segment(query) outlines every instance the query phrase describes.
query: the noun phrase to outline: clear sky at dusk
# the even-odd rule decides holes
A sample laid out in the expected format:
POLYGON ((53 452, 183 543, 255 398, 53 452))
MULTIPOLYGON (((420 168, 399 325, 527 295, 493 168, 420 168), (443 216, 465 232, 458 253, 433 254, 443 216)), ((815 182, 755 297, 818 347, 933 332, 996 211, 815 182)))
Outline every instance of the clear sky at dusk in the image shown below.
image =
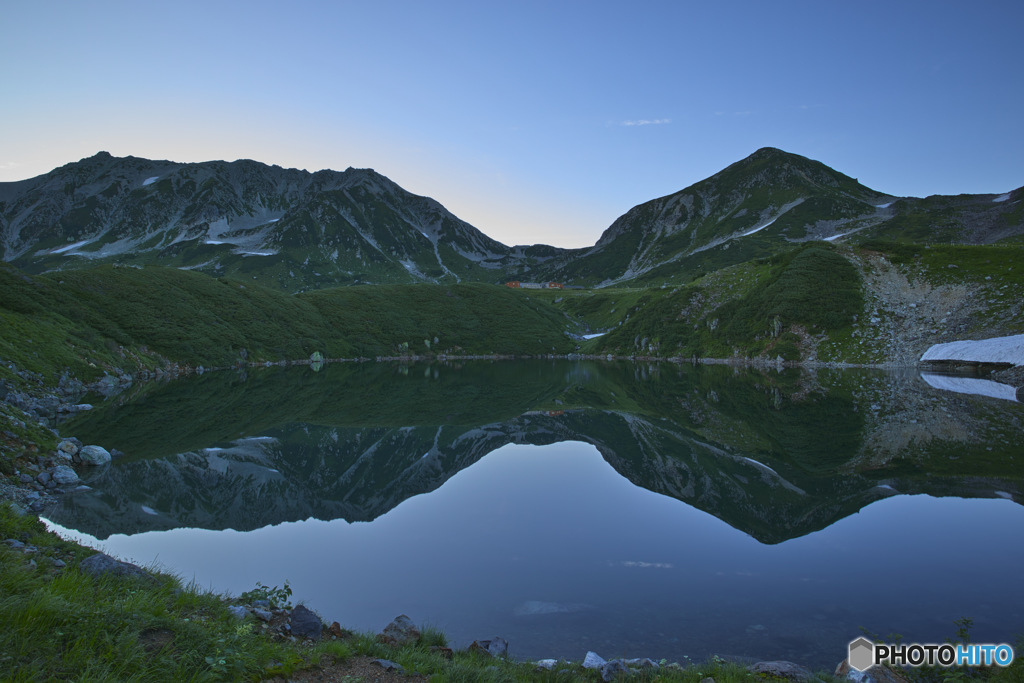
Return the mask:
POLYGON ((640 202, 680 190, 767 145, 819 160, 879 191, 902 196, 1006 192, 1024 184, 1024 1, 865 1, 546 2, 348 1, 69 2, 0 0, 0 181, 23 180, 106 149, 109 153, 185 162, 244 158, 308 170, 372 167, 413 193, 432 196, 461 218, 506 244, 592 245, 614 219, 640 202))

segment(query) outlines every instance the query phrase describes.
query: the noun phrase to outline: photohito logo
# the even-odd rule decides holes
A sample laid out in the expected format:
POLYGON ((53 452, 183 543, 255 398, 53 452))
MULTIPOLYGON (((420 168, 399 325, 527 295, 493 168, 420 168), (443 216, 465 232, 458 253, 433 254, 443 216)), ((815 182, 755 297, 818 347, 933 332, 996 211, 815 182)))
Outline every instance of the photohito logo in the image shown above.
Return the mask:
POLYGON ((848 659, 850 667, 858 671, 864 671, 874 665, 881 664, 920 666, 924 665, 949 667, 956 666, 1008 666, 1013 662, 1014 654, 1013 648, 1006 644, 886 644, 874 643, 863 637, 849 642, 848 659))

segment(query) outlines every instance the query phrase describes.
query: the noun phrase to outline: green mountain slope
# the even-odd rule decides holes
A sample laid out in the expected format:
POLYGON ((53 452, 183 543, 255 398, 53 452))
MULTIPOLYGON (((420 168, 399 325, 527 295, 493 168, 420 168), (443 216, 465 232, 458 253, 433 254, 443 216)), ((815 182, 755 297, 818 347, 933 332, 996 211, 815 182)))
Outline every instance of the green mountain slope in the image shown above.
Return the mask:
POLYGON ((316 350, 331 358, 418 354, 533 354, 568 353, 575 343, 566 335, 564 315, 538 299, 530 299, 503 287, 475 283, 444 285, 391 285, 339 288, 293 296, 234 280, 163 267, 131 268, 104 267, 28 277, 7 265, 0 267, 0 319, 4 332, 0 339, 0 358, 53 379, 65 368, 81 379, 95 378, 106 368, 156 367, 166 359, 188 365, 224 366, 242 362, 305 359, 316 350))

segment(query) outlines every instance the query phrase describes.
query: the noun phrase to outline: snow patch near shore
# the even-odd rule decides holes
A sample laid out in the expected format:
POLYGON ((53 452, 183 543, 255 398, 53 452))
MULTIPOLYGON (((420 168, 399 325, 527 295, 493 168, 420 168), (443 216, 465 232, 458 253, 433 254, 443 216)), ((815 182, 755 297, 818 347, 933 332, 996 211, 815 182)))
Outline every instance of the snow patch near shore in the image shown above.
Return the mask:
POLYGON ((1007 363, 1017 366, 1024 365, 1024 334, 973 341, 960 341, 937 344, 930 347, 921 357, 920 361, 958 361, 982 363, 1007 363))

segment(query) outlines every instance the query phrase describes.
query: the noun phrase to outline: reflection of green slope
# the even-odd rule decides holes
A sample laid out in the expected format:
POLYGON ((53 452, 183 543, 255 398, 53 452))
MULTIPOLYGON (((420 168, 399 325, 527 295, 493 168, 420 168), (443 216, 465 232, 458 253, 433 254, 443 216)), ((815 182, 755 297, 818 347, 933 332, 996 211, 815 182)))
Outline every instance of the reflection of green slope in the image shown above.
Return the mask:
POLYGON ((320 374, 297 368, 254 373, 245 382, 222 373, 160 387, 137 402, 80 419, 71 432, 115 445, 141 444, 127 459, 95 472, 89 483, 97 492, 65 497, 53 520, 99 536, 181 526, 246 529, 307 517, 372 520, 412 496, 431 491, 505 443, 542 445, 574 439, 595 445, 611 465, 634 484, 700 508, 764 543, 775 543, 819 530, 894 492, 990 497, 1001 491, 1019 501, 1024 497, 1020 466, 1011 456, 1020 447, 1021 406, 934 393, 918 379, 865 372, 782 373, 737 372, 728 367, 539 362, 474 363, 461 366, 372 364, 335 366, 320 374), (947 423, 962 421, 925 444, 919 436, 893 454, 879 455, 893 425, 926 423, 931 412, 947 423), (567 409, 552 415, 534 408, 567 409), (957 441, 961 432, 976 440, 957 441))
POLYGON ((223 372, 172 382, 128 405, 104 405, 65 424, 61 430, 88 442, 119 448, 132 457, 154 457, 179 453, 259 433, 292 421, 337 426, 393 427, 417 425, 477 425, 507 420, 551 399, 563 388, 563 376, 548 362, 514 363, 480 362, 467 369, 458 364, 330 364, 318 374, 304 368, 260 370, 244 375, 223 372))

